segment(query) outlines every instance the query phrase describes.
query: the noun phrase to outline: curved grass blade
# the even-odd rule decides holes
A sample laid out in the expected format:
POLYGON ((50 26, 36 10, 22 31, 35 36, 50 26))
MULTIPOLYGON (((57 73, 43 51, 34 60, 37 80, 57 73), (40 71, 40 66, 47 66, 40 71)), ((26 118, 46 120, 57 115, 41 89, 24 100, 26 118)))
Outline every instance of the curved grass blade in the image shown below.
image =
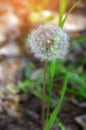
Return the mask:
POLYGON ((68 12, 64 18, 62 22, 62 24, 63 26, 67 18, 72 11, 82 0, 78 0, 71 8, 68 12))
POLYGON ((64 97, 67 87, 68 79, 68 74, 67 74, 63 85, 62 88, 61 93, 61 97, 57 105, 51 115, 50 118, 47 123, 46 126, 45 130, 50 130, 50 129, 54 123, 60 110, 64 97))

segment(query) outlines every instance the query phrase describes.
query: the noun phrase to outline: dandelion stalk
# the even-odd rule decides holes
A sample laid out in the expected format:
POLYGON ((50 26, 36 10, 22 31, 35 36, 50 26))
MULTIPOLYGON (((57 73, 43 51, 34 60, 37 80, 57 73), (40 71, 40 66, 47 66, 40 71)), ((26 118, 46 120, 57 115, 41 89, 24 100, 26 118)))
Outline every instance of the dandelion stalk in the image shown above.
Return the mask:
POLYGON ((46 90, 46 75, 47 65, 47 61, 45 61, 44 68, 43 80, 43 84, 42 95, 42 130, 44 130, 45 126, 44 128, 45 124, 44 126, 45 122, 45 104, 46 90))

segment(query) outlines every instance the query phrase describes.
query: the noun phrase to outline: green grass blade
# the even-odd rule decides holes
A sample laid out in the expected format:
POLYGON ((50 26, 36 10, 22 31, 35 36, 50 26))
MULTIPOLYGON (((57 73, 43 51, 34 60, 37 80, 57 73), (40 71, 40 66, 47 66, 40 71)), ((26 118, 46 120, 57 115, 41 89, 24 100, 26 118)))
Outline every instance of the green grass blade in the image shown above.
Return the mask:
POLYGON ((57 105, 51 115, 50 118, 47 123, 46 126, 45 130, 50 130, 50 129, 55 121, 57 117, 57 113, 58 114, 61 107, 64 96, 67 88, 68 79, 68 75, 67 73, 65 80, 64 84, 63 84, 61 93, 61 97, 57 105))
POLYGON ((63 20, 62 24, 64 24, 67 18, 72 11, 81 1, 82 0, 78 0, 71 8, 66 15, 63 20))
POLYGON ((25 81, 21 83, 21 84, 16 87, 20 89, 23 91, 25 91, 27 86, 29 85, 32 86, 33 84, 33 82, 29 80, 25 80, 25 81))
POLYGON ((68 2, 68 0, 59 0, 60 5, 59 6, 59 20, 58 25, 61 27, 63 27, 63 22, 62 24, 64 13, 65 12, 68 2))
POLYGON ((86 42, 86 35, 84 35, 82 36, 75 41, 79 44, 86 42))
POLYGON ((56 123, 57 121, 58 125, 61 129, 62 130, 66 130, 63 124, 59 118, 56 118, 56 123))
POLYGON ((50 74, 52 79, 54 78, 55 73, 56 61, 52 61, 51 64, 50 70, 50 74))
POLYGON ((47 113, 46 116, 46 124, 48 121, 48 119, 50 107, 51 102, 52 90, 53 84, 53 80, 55 73, 56 64, 56 60, 51 62, 50 71, 49 69, 51 78, 49 84, 50 82, 49 87, 49 94, 47 102, 48 101, 47 113))

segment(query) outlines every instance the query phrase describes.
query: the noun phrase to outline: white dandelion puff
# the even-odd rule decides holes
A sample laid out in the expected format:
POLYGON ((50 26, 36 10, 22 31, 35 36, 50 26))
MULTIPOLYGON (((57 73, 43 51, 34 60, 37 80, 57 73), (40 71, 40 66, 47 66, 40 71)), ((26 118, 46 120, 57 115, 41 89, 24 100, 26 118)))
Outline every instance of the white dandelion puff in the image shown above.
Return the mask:
POLYGON ((68 52, 69 44, 69 38, 67 34, 59 27, 58 27, 55 25, 48 23, 44 25, 42 25, 37 29, 32 31, 31 35, 29 36, 28 41, 30 47, 32 51, 35 55, 35 57, 36 57, 41 60, 44 61, 42 60, 47 60, 49 61, 59 59, 64 59, 68 52))

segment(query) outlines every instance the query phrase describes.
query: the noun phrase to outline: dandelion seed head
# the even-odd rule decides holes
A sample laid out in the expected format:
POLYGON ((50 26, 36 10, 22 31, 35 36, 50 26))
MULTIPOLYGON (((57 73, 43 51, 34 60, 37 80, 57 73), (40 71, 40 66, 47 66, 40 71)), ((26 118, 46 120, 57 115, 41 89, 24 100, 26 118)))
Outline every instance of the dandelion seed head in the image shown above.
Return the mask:
POLYGON ((42 60, 47 60, 49 61, 59 59, 64 59, 68 51, 69 45, 69 38, 65 32, 60 28, 55 25, 48 23, 44 25, 42 25, 37 29, 32 31, 31 35, 29 36, 28 41, 30 47, 32 51, 33 53, 34 51, 35 57, 36 57, 41 60, 44 61, 42 60))

